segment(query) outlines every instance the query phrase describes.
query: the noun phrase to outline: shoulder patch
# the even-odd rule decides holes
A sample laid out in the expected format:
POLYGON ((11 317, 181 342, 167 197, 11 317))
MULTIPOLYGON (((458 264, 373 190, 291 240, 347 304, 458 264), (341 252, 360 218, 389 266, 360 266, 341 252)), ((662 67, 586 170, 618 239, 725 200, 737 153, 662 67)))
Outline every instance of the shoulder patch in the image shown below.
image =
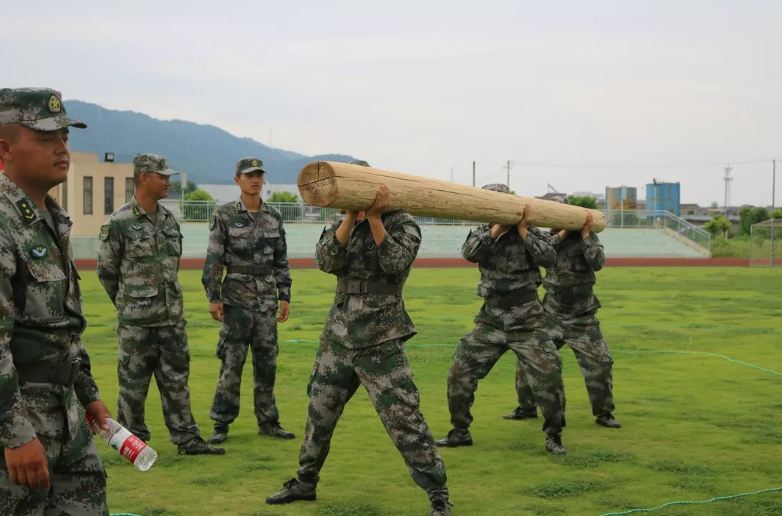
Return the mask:
POLYGON ((99 238, 101 241, 105 241, 108 239, 110 226, 107 224, 100 226, 99 238))

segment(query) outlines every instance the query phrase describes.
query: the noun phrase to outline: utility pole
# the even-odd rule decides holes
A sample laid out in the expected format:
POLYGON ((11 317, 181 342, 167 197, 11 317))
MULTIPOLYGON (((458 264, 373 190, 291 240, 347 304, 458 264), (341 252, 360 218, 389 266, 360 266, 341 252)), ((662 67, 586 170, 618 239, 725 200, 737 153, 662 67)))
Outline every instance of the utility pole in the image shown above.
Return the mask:
POLYGON ((771 267, 775 267, 775 220, 773 214, 775 207, 775 184, 776 162, 775 158, 772 162, 772 182, 771 205, 771 211, 772 215, 771 220, 771 267))
POLYGON ((510 191, 510 175, 511 163, 509 159, 507 162, 507 176, 506 185, 510 191))
POLYGON ((473 159, 472 166, 472 186, 475 187, 476 185, 476 163, 473 159))
POLYGON ((730 184, 734 179, 731 174, 733 167, 729 165, 724 166, 725 174, 723 179, 725 183, 724 200, 724 205, 726 216, 727 216, 730 203, 731 186, 730 184))

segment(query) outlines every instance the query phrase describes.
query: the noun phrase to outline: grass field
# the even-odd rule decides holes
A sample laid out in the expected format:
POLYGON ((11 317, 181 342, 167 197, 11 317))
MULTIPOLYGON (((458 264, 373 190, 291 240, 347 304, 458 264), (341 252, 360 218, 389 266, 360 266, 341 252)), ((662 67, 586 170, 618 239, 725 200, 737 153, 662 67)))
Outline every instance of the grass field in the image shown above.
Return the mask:
MULTIPOLYGON (((599 274, 602 329, 613 351, 616 416, 625 427, 614 431, 595 426, 572 351, 562 349, 568 401, 567 457, 551 457, 544 451, 540 421, 508 422, 499 417, 515 407, 513 356, 507 353, 479 387, 474 408, 473 448, 443 449, 455 515, 556 514, 596 514, 657 505, 676 500, 697 500, 782 486, 782 270, 736 268, 610 268, 599 274)), ((335 434, 318 490, 318 501, 272 507, 263 500, 294 474, 306 415, 306 386, 322 324, 332 300, 334 278, 314 270, 295 270, 291 320, 280 326, 280 349, 276 395, 283 425, 297 434, 296 441, 277 441, 257 435, 251 408, 251 367, 245 367, 241 418, 232 426, 225 457, 178 457, 163 425, 159 399, 153 383, 146 408, 154 446, 161 456, 150 472, 140 473, 103 444, 98 443, 109 475, 110 511, 149 515, 178 514, 303 515, 334 516, 428 514, 427 496, 416 487, 361 389, 349 404, 335 434)), ((406 304, 420 334, 408 343, 408 352, 422 400, 422 409, 436 439, 450 429, 446 398, 446 376, 453 350, 460 337, 470 329, 480 301, 475 295, 477 269, 415 269, 405 290, 406 304)), ((219 327, 209 319, 197 270, 179 274, 185 290, 192 363, 190 383, 194 414, 206 436, 212 429, 208 414, 219 365, 214 352, 219 327)), ((94 373, 110 408, 116 410, 116 340, 114 311, 93 273, 85 272, 83 283, 86 312, 90 325, 84 339, 92 357, 94 373)), ((782 514, 782 492, 713 503, 667 508, 654 514, 782 514)))

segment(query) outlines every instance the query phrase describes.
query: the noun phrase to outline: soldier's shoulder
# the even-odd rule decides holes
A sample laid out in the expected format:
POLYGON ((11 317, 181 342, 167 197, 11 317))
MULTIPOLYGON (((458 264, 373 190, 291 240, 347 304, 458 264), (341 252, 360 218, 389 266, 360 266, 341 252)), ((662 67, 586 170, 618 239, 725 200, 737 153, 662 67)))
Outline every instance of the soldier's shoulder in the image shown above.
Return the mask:
POLYGON ((384 218, 386 222, 399 224, 408 223, 417 224, 414 216, 407 212, 400 210, 396 210, 385 214, 384 218))
POLYGON ((281 212, 275 207, 267 203, 266 205, 269 211, 269 214, 274 218, 280 221, 284 220, 283 219, 281 212))
POLYGON ((134 218, 130 205, 131 204, 125 204, 117 209, 109 215, 107 219, 107 223, 115 223, 134 218))

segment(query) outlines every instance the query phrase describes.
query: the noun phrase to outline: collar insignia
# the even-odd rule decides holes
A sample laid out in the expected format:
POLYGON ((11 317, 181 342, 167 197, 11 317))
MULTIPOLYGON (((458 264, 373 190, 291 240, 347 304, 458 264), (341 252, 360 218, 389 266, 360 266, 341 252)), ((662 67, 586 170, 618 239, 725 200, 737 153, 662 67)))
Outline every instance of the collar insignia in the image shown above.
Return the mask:
POLYGON ((36 215, 35 212, 30 204, 26 199, 22 199, 16 203, 20 211, 25 222, 30 222, 36 219, 36 215))

